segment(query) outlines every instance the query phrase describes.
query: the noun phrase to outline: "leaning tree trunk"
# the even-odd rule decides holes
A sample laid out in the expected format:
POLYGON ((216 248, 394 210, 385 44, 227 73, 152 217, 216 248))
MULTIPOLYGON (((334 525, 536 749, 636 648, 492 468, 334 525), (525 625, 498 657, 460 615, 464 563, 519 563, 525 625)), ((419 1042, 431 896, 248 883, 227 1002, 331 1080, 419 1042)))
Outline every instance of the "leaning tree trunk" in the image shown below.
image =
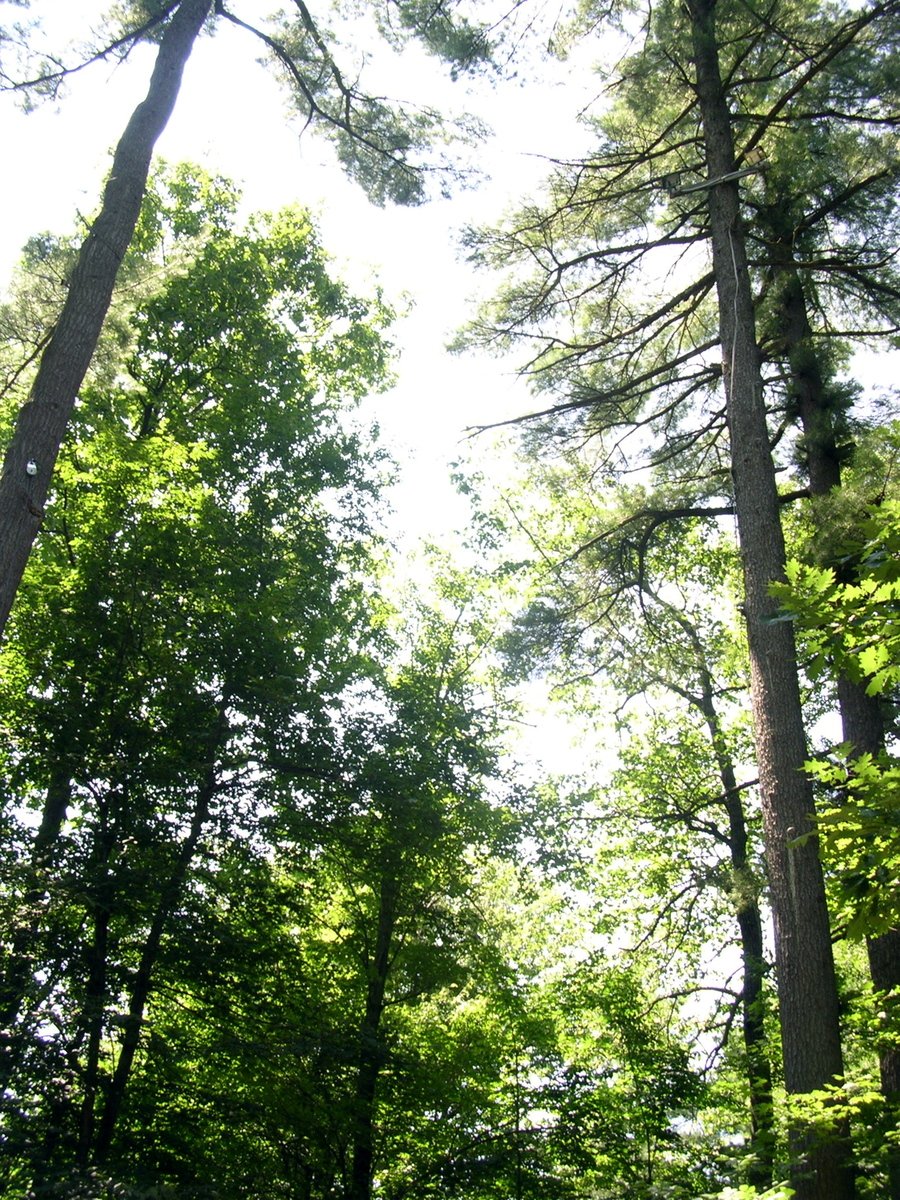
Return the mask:
POLYGON ((96 347, 109 306, 119 267, 132 239, 142 204, 154 146, 173 110, 187 59, 212 5, 212 0, 182 0, 164 32, 146 98, 137 106, 117 146, 100 213, 81 248, 60 317, 44 351, 29 399, 20 412, 5 458, 0 485, 0 636, 4 629, 33 544, 41 524, 52 473, 79 390, 96 347))
MULTIPOLYGON (((789 623, 772 621, 776 608, 769 594, 770 582, 783 577, 785 556, 774 467, 769 443, 752 298, 736 180, 709 188, 710 229, 717 294, 731 452, 731 468, 744 578, 744 601, 751 669, 751 695, 774 930, 785 1081, 789 1093, 805 1094, 827 1086, 843 1075, 837 991, 822 871, 812 820, 812 790, 803 769, 806 747, 793 634, 789 623)), ((735 171, 733 133, 719 66, 714 0, 688 0, 697 90, 710 181, 735 171)), ((795 1155, 792 1181, 798 1200, 848 1200, 855 1193, 849 1146, 840 1131, 824 1142, 797 1125, 792 1138, 795 1155)))

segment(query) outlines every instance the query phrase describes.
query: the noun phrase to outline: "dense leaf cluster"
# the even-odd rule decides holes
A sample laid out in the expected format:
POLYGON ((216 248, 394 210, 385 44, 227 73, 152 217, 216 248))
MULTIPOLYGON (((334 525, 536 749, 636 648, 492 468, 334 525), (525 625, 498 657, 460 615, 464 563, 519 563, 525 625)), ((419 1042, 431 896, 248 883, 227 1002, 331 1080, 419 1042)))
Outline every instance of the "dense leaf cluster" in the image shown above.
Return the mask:
MULTIPOLYGON (((643 1196, 673 1156, 687 1195, 699 1179, 689 1144, 671 1125, 672 1110, 688 1110, 704 1092, 682 1044, 646 1007, 640 979, 626 969, 560 961, 548 931, 583 937, 562 896, 513 858, 530 839, 533 801, 505 783, 497 738, 508 707, 491 666, 497 596, 483 578, 448 567, 399 614, 387 603, 376 513, 388 462, 352 412, 358 399, 389 381, 388 312, 381 300, 356 298, 333 276, 306 214, 294 210, 237 225, 234 189, 192 167, 161 174, 148 195, 105 344, 76 411, 74 428, 2 652, 2 912, 6 933, 0 965, 3 1191, 5 1196, 368 1197, 376 1186, 384 1195, 579 1196, 626 1181, 643 1196)), ((4 316, 12 330, 52 305, 27 274, 4 316)), ((28 253, 52 278, 65 267, 69 245, 49 239, 28 253)), ((10 405, 26 386, 28 342, 10 341, 10 405)))

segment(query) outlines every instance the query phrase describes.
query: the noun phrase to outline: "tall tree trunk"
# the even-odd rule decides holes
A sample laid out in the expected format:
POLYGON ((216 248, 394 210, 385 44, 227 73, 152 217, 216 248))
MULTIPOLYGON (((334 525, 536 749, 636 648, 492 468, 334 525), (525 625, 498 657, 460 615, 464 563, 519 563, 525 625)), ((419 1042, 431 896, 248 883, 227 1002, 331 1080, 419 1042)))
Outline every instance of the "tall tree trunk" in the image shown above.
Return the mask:
MULTIPOLYGON (((768 590, 770 582, 783 577, 785 556, 775 476, 769 442, 750 283, 736 180, 709 187, 710 232, 717 294, 731 452, 731 468, 744 578, 744 600, 751 668, 751 695, 774 929, 785 1080, 789 1093, 804 1094, 827 1086, 843 1075, 837 992, 823 877, 812 821, 813 796, 803 769, 806 751, 793 632, 789 623, 771 621, 776 609, 768 590)), ((696 81, 710 181, 735 171, 733 133, 719 67, 714 0, 688 0, 696 81)), ((799 1200, 849 1200, 855 1193, 849 1145, 843 1135, 824 1142, 802 1127, 793 1128, 794 1167, 791 1179, 799 1200)))
POLYGON ((41 907, 47 895, 51 853, 66 815, 71 797, 70 761, 65 760, 56 763, 47 789, 41 823, 32 845, 31 860, 27 870, 21 921, 15 929, 9 942, 6 965, 0 983, 0 1095, 4 1094, 17 1068, 25 1036, 24 1031, 16 1029, 28 992, 33 983, 37 941, 41 933, 41 907))
MULTIPOLYGON (((867 696, 864 686, 842 677, 837 683, 844 741, 850 744, 854 756, 865 753, 876 755, 885 749, 885 737, 881 706, 877 698, 867 696)), ((877 992, 893 993, 889 1004, 897 1005, 900 994, 900 930, 894 928, 876 937, 867 937, 866 944, 871 982, 877 992)), ((888 1110, 895 1121, 900 1117, 900 1049, 893 1043, 878 1046, 881 1088, 888 1110)), ((885 1200, 900 1200, 900 1150, 891 1145, 886 1152, 889 1188, 885 1200)))
POLYGON ((71 798, 71 774, 69 761, 61 761, 55 765, 46 791, 42 819, 31 848, 31 860, 27 870, 23 903, 25 918, 20 928, 16 930, 11 941, 8 966, 0 982, 0 1027, 7 1029, 14 1023, 19 1013, 33 962, 33 945, 39 933, 39 923, 36 908, 46 895, 46 879, 50 861, 50 855, 66 816, 71 798))
POLYGON ((381 878, 378 919, 374 956, 369 966, 365 1014, 360 1031, 355 1103, 355 1115, 349 1195, 349 1200, 371 1200, 373 1162, 374 1158, 374 1113, 377 1082, 383 1063, 383 1052, 380 1040, 380 1026, 384 1008, 386 987, 390 966, 390 953, 396 919, 397 879, 394 868, 388 863, 381 878))
POLYGON ((714 701, 711 677, 701 666, 703 682, 702 708, 714 747, 729 825, 728 843, 734 882, 733 895, 740 936, 742 967, 742 1022, 751 1122, 751 1163, 748 1173, 748 1182, 762 1190, 772 1185, 775 1148, 775 1132, 772 1090, 772 1071, 766 1043, 763 997, 763 984, 766 968, 761 915, 757 895, 749 877, 748 841, 745 817, 732 760, 725 750, 714 701))
MULTIPOLYGON (((803 433, 804 453, 811 495, 821 497, 842 486, 842 456, 835 426, 835 409, 829 401, 826 377, 813 338, 802 280, 795 262, 791 228, 784 228, 784 216, 788 208, 776 198, 760 213, 767 226, 778 288, 779 331, 788 360, 793 394, 803 433)), ((837 690, 843 740, 851 746, 853 755, 869 754, 876 756, 885 750, 885 733, 880 699, 868 695, 864 685, 844 676, 838 679, 837 690)), ((900 994, 900 930, 894 929, 866 941, 871 980, 876 991, 900 994)), ((900 1110, 900 1051, 890 1044, 879 1047, 879 1062, 882 1090, 890 1112, 900 1110)), ((900 1151, 888 1154, 889 1200, 900 1200, 900 1151)))
POLYGON ((667 605, 670 614, 683 631, 693 648, 700 686, 699 694, 672 682, 667 685, 698 710, 704 718, 713 750, 728 823, 727 841, 733 878, 732 894, 741 945, 742 981, 741 1011, 751 1129, 749 1183, 762 1190, 772 1185, 776 1141, 772 1089, 772 1068, 767 1048, 762 991, 766 968, 762 922, 756 887, 750 877, 747 827, 733 760, 726 746, 716 705, 714 680, 708 666, 706 651, 694 625, 676 608, 667 605))
POLYGON ((41 521, 53 471, 76 398, 100 336, 120 264, 130 244, 143 200, 153 149, 174 108, 186 62, 210 9, 213 0, 181 0, 163 35, 146 98, 136 108, 118 144, 100 212, 81 249, 58 322, 42 356, 31 394, 21 411, 5 457, 0 488, 0 637, 3 631, 41 521))
POLYGON ((95 1126, 97 1096, 100 1083, 100 1064, 104 1021, 107 1005, 110 929, 117 888, 113 872, 112 859, 117 840, 116 821, 111 821, 107 812, 101 816, 102 824, 97 836, 97 849, 91 870, 98 875, 89 888, 90 905, 92 909, 93 929, 91 944, 87 956, 88 972, 79 1022, 86 1033, 87 1041, 83 1078, 83 1090, 77 1144, 78 1165, 86 1166, 89 1161, 95 1126))
MULTIPOLYGON (((140 1039, 144 1016, 163 934, 180 896, 201 835, 209 819, 211 806, 218 789, 217 761, 209 763, 206 775, 197 791, 190 827, 169 877, 163 887, 142 949, 138 967, 134 976, 122 1041, 115 1069, 105 1093, 102 1109, 97 1123, 92 1157, 95 1162, 102 1163, 107 1158, 122 1107, 140 1039)), ((219 733, 220 746, 225 730, 225 707, 220 710, 219 733)))
MULTIPOLYGON (((749 1184, 764 1190, 772 1184, 776 1141, 772 1091, 772 1071, 766 1043, 763 995, 763 981, 766 969, 761 916, 758 901, 739 892, 736 899, 742 958, 742 1027, 745 1053, 751 1128, 750 1150, 751 1161, 747 1174, 749 1184)), ((739 889, 743 877, 735 871, 739 889)))

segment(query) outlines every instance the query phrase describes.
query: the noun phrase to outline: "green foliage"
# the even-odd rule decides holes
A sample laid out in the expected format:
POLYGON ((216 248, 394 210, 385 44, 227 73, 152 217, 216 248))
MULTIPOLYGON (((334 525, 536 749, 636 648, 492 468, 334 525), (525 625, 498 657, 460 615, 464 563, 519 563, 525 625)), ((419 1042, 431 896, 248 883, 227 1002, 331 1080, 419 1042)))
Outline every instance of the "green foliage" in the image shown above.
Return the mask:
MULTIPOLYGON (((129 1030, 144 1021, 150 992, 180 991, 186 946, 201 945, 217 903, 221 859, 235 840, 261 845, 263 815, 283 799, 280 762, 313 776, 326 769, 342 693, 359 672, 375 633, 366 623, 361 571, 371 568, 373 502, 382 476, 382 458, 347 412, 365 392, 386 382, 385 308, 352 296, 331 277, 305 213, 258 219, 246 232, 233 228, 231 189, 182 169, 161 185, 145 212, 146 257, 156 275, 161 244, 182 244, 175 268, 132 299, 129 337, 115 377, 91 380, 60 467, 41 545, 29 568, 3 654, 2 719, 8 744, 9 818, 16 825, 29 807, 40 811, 40 831, 17 871, 6 879, 6 903, 18 910, 4 965, 3 1014, 16 1031, 4 1067, 6 1136, 19 1158, 37 1155, 49 1120, 59 1133, 40 1170, 46 1179, 92 1157, 105 1120, 116 1120, 129 1030)), ((151 1161, 137 1154, 135 1184, 151 1161)))
MULTIPOLYGON (((229 187, 184 170, 160 180, 146 208, 117 370, 86 387, 37 553, 13 616, 0 703, 8 750, 5 859, 22 858, 3 881, 12 934, 3 963, 2 996, 12 1035, 5 1047, 5 1192, 255 1197, 304 1187, 311 1196, 332 1197, 352 1169, 367 1121, 376 1131, 374 1172, 385 1188, 417 1180, 422 1192, 506 1187, 516 1163, 509 1123, 511 1054, 543 1071, 562 1058, 559 1006, 510 1000, 510 985, 528 958, 550 958, 542 919, 559 920, 560 904, 542 908, 525 953, 495 861, 522 833, 497 781, 496 735, 505 711, 489 653, 495 612, 485 576, 448 569, 400 615, 377 596, 377 543, 371 526, 384 462, 348 414, 355 399, 386 381, 385 306, 351 296, 331 275, 305 214, 290 212, 235 228, 229 187), (494 1146, 486 1163, 473 1144, 494 1146)), ((564 1172, 553 1150, 540 1150, 541 1171, 564 1172)))
MULTIPOLYGON (((513 268, 506 288, 472 337, 532 349, 529 371, 549 399, 530 446, 568 444, 566 469, 539 472, 548 502, 538 517, 516 515, 542 556, 531 605, 504 646, 520 678, 540 659, 572 686, 581 718, 597 719, 584 678, 601 669, 615 688, 620 764, 603 783, 542 781, 529 797, 499 781, 498 733, 508 712, 492 656, 499 604, 486 574, 450 569, 398 613, 383 602, 373 515, 388 465, 347 410, 389 378, 388 310, 380 299, 360 300, 334 279, 306 215, 294 210, 236 228, 234 189, 189 167, 158 178, 145 204, 104 356, 87 385, 2 662, 2 914, 11 932, 3 962, 5 1194, 358 1197, 371 1185, 392 1197, 759 1197, 741 1176, 750 1050, 721 1052, 748 984, 723 977, 718 953, 762 895, 753 803, 746 808, 745 654, 736 616, 727 455, 704 205, 661 182, 674 169, 694 183, 703 175, 687 24, 676 4, 650 13, 644 44, 628 56, 590 161, 558 167, 547 194, 500 229, 471 237, 477 258, 513 268), (129 1044, 136 1054, 122 1096, 115 1091, 129 1044), (641 719, 628 707, 638 691, 653 710, 641 719), (372 1151, 370 1174, 359 1183, 360 1150, 372 1151), (621 486, 622 453, 640 481, 621 486), (116 1100, 114 1137, 99 1136, 116 1100)), ((836 452, 847 455, 853 434, 843 334, 827 356, 810 347, 813 328, 883 336, 896 326, 896 281, 883 248, 895 227, 889 135, 897 80, 892 35, 880 21, 830 55, 855 12, 790 2, 772 8, 765 29, 748 9, 721 4, 723 62, 739 148, 764 134, 768 171, 745 184, 772 429, 797 421, 804 378, 818 370, 836 452), (813 322, 792 342, 787 332, 800 271, 813 322)), ((426 151, 443 126, 434 112, 408 112, 358 89, 338 36, 301 6, 262 33, 305 116, 332 136, 341 162, 378 200, 421 201, 426 151)), ((839 567, 793 567, 784 593, 817 673, 844 670, 881 693, 894 690, 895 532, 873 527, 849 585, 839 567)), ((869 754, 818 764, 818 780, 837 800, 820 819, 851 932, 880 932, 896 917, 896 767, 869 754)), ((65 286, 71 245, 45 237, 29 246, 27 286, 1 316, 18 347, 2 362, 10 398, 27 384, 29 362, 65 286)), ((409 3, 379 10, 382 31, 400 48, 413 36, 463 71, 489 62, 495 35, 454 5, 409 3)), ((884 1112, 868 1088, 808 1098, 800 1114, 808 1128, 845 1114, 865 1128, 859 1162, 876 1177, 884 1112)), ((883 1018, 854 1009, 860 1044, 896 1045, 893 1008, 883 1018)), ((776 440, 784 465, 808 464, 816 430, 776 440)), ((477 520, 477 550, 494 554, 505 523, 494 515, 477 520)), ((144 2, 121 7, 129 26, 164 9, 144 2)), ((582 4, 587 28, 608 15, 582 4)))
MULTIPOLYGON (((503 274, 495 300, 485 306, 460 340, 520 354, 521 369, 545 400, 522 424, 531 453, 547 457, 565 446, 596 445, 595 471, 661 465, 681 492, 678 508, 728 493, 720 369, 713 352, 718 337, 712 278, 705 246, 708 215, 704 192, 682 190, 701 181, 706 171, 699 131, 689 23, 677 4, 649 9, 638 47, 615 64, 613 100, 593 121, 597 145, 584 161, 556 166, 541 198, 530 201, 496 227, 469 232, 471 257, 503 274)), ((741 181, 752 266, 757 286, 757 319, 774 443, 785 464, 808 462, 809 440, 824 439, 824 429, 783 437, 777 431, 799 419, 800 393, 816 372, 838 453, 849 453, 852 430, 847 411, 854 391, 839 379, 852 340, 888 340, 897 327, 897 283, 888 264, 896 237, 896 165, 892 151, 897 111, 885 97, 896 95, 895 30, 884 12, 791 3, 779 3, 765 22, 737 4, 716 6, 720 60, 738 154, 756 146, 766 154, 766 167, 741 181), (831 258, 835 220, 844 232, 841 251, 831 258)), ((611 14, 587 5, 581 24, 585 37, 611 14)))
POLYGON ((810 654, 809 669, 815 678, 834 670, 864 684, 870 695, 893 692, 900 681, 900 570, 897 565, 900 548, 900 502, 887 497, 858 528, 859 548, 843 558, 839 568, 812 565, 793 560, 788 565, 788 583, 773 586, 772 592, 782 604, 787 616, 797 624, 810 654), (850 569, 855 577, 849 581, 839 577, 850 569))
MULTIPOLYGON (((503 21, 466 15, 456 2, 432 4, 420 0, 362 5, 356 0, 336 0, 318 10, 302 3, 251 24, 222 4, 210 4, 204 32, 213 35, 224 20, 239 28, 251 48, 263 49, 301 117, 334 143, 340 163, 375 203, 421 204, 437 178, 444 193, 463 171, 441 148, 449 141, 470 143, 484 138, 485 126, 472 117, 455 120, 422 104, 388 98, 366 87, 364 66, 371 53, 371 39, 383 42, 382 51, 400 56, 410 42, 447 63, 453 78, 492 66, 496 42, 501 40, 503 21)), ((178 5, 175 0, 115 0, 84 44, 64 48, 41 36, 36 22, 0 27, 1 86, 18 90, 27 109, 48 98, 58 99, 70 76, 90 63, 112 57, 126 58, 137 44, 160 42, 178 5)))
MULTIPOLYGON (((233 227, 240 198, 239 193, 231 181, 220 176, 212 176, 195 164, 183 163, 170 166, 164 160, 158 162, 152 172, 130 248, 130 254, 137 272, 155 262, 164 264, 171 275, 176 265, 172 255, 191 253, 200 237, 208 241, 229 233, 233 227)), ((146 293, 147 278, 140 281, 146 293)))
POLYGON ((172 0, 116 0, 105 13, 107 25, 103 33, 112 35, 123 41, 118 53, 124 57, 139 42, 158 43, 166 26, 166 20, 176 7, 172 0))
POLYGON ((870 754, 854 755, 845 747, 838 747, 829 760, 810 762, 808 770, 823 787, 828 800, 819 809, 817 823, 827 856, 835 871, 840 890, 837 912, 851 936, 875 936, 895 926, 900 915, 896 892, 897 871, 900 866, 900 840, 897 835, 899 766, 890 758, 875 760, 870 754))
MULTIPOLYGON (((134 338, 133 312, 139 300, 146 303, 165 277, 183 269, 202 241, 228 233, 234 222, 238 199, 234 185, 191 164, 181 164, 170 169, 162 162, 151 175, 132 245, 118 273, 116 292, 87 375, 88 382, 102 382, 103 387, 112 386, 134 338)), ((24 247, 10 286, 12 298, 0 306, 0 330, 4 336, 0 350, 0 427, 10 432, 17 408, 26 401, 41 352, 58 317, 77 256, 77 235, 61 237, 47 233, 31 237, 24 247)))
POLYGON ((417 35, 430 51, 451 64, 451 72, 454 78, 460 72, 472 71, 476 66, 489 63, 493 53, 491 38, 497 36, 496 26, 476 25, 466 17, 453 14, 451 4, 433 4, 430 0, 403 0, 396 5, 401 26, 417 35))
POLYGON ((461 171, 444 155, 435 155, 434 148, 449 141, 474 141, 484 137, 484 126, 472 117, 454 120, 426 105, 414 106, 363 91, 358 82, 359 65, 368 56, 368 48, 360 45, 359 27, 383 36, 398 50, 415 38, 427 49, 453 61, 455 71, 472 69, 484 60, 488 52, 479 27, 455 19, 446 5, 403 4, 392 6, 390 15, 375 12, 373 25, 370 7, 351 4, 347 13, 338 5, 329 28, 302 5, 298 18, 281 17, 275 32, 263 37, 272 52, 273 64, 289 91, 298 112, 333 143, 340 163, 374 203, 420 204, 428 198, 432 181, 439 180, 443 194, 461 171))
MULTIPOLYGON (((845 540, 837 568, 793 560, 788 565, 787 582, 771 588, 782 607, 782 618, 794 621, 810 674, 816 681, 842 675, 865 687, 867 694, 892 700, 900 681, 900 572, 897 565, 900 542, 900 507, 895 499, 886 496, 857 527, 857 546, 845 540)), ((893 927, 897 922, 896 880, 900 862, 900 844, 897 837, 897 792, 898 768, 893 752, 861 753, 856 748, 839 744, 828 754, 808 765, 813 778, 822 786, 824 799, 819 806, 818 825, 826 855, 836 875, 838 913, 847 932, 854 936, 875 935, 893 927)))
POLYGON ((702 1200, 790 1200, 795 1194, 793 1189, 784 1184, 780 1184, 770 1189, 761 1192, 749 1185, 744 1185, 740 1187, 728 1187, 716 1193, 707 1193, 702 1200))

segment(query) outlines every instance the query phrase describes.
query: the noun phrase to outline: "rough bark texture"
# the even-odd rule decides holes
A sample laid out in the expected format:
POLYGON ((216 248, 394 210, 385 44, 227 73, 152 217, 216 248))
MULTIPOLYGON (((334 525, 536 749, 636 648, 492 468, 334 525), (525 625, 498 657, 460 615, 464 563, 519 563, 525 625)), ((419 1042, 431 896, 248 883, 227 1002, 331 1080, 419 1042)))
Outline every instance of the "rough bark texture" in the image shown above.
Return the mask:
MULTIPOLYGON (((711 186, 709 197, 713 266, 716 278, 732 463, 732 476, 744 576, 745 610, 751 666, 751 691, 773 920, 786 1087, 790 1093, 805 1093, 824 1087, 843 1074, 836 984, 822 872, 814 835, 797 846, 796 838, 812 833, 813 798, 803 767, 806 751, 793 633, 788 622, 771 622, 775 607, 767 589, 771 581, 783 577, 785 558, 773 461, 770 450, 737 182, 711 186)), ((718 62, 714 0, 688 0, 696 78, 709 178, 714 180, 735 170, 733 134, 718 62)), ((855 1194, 848 1147, 841 1136, 822 1143, 797 1130, 794 1135, 795 1164, 792 1182, 799 1200, 847 1200, 855 1194)))
MULTIPOLYGON (((774 266, 779 282, 780 335, 790 370, 791 387, 803 433, 803 447, 811 495, 822 496, 841 486, 843 457, 837 436, 835 411, 829 400, 826 382, 814 340, 803 285, 794 256, 791 229, 782 227, 787 206, 778 204, 777 199, 765 210, 774 266)), ((854 755, 866 754, 877 755, 885 750, 885 733, 880 699, 868 695, 864 685, 842 676, 837 685, 843 740, 851 746, 854 755)), ((871 982, 876 991, 900 993, 900 930, 894 929, 866 941, 871 982)), ((900 1107, 900 1050, 888 1044, 878 1048, 882 1091, 889 1106, 896 1113, 900 1107)), ((889 1200, 900 1200, 900 1154, 895 1152, 888 1158, 889 1200)))
POLYGON ((163 35, 147 96, 134 111, 116 149, 111 174, 105 190, 101 211, 82 247, 59 319, 43 355, 28 402, 22 408, 5 458, 0 487, 0 636, 4 629, 34 541, 40 527, 52 473, 78 393, 98 341, 122 259, 129 246, 139 215, 154 147, 174 108, 185 64, 210 9, 212 0, 182 0, 163 35))

